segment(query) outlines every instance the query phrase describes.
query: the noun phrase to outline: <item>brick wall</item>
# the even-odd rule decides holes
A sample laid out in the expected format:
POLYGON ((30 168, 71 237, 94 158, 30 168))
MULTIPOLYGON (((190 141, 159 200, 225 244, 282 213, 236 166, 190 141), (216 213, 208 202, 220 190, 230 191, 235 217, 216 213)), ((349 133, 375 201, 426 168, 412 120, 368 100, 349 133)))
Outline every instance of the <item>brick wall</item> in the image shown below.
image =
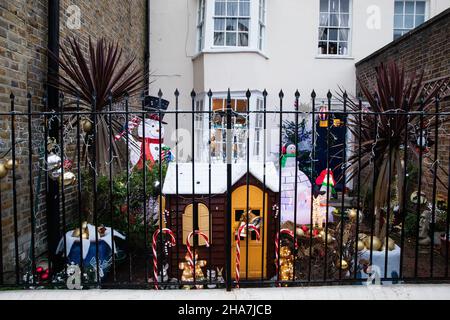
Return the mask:
MULTIPOLYGON (((409 74, 424 69, 424 82, 429 83, 441 78, 450 76, 450 48, 449 44, 450 36, 450 8, 439 15, 430 20, 410 33, 395 41, 364 59, 356 64, 356 70, 357 76, 361 78, 364 83, 373 86, 375 75, 374 67, 378 65, 382 62, 395 61, 401 64, 409 74)), ((442 167, 448 172, 450 139, 448 134, 450 127, 448 122, 444 129, 439 131, 440 137, 438 143, 438 157, 442 167)), ((429 171, 430 164, 424 164, 423 187, 428 199, 432 200, 432 194, 433 178, 429 171)), ((442 110, 448 111, 450 106, 450 100, 448 96, 441 101, 442 110)), ((438 192, 446 197, 448 193, 443 186, 438 183, 438 192)), ((447 183, 449 176, 442 171, 438 171, 441 179, 447 183)), ((430 150, 432 163, 433 162, 434 148, 430 150)), ((446 91, 450 94, 450 89, 446 91)), ((356 91, 359 92, 359 86, 356 91)), ((431 132, 433 136, 435 132, 431 132)))
MULTIPOLYGON (((30 91, 33 95, 33 109, 42 110, 41 100, 47 79, 47 1, 39 0, 0 1, 0 112, 10 111, 10 92, 15 95, 16 111, 26 111, 27 105, 26 95, 30 91)), ((99 1, 81 0, 60 0, 60 43, 65 45, 69 36, 79 38, 86 52, 90 36, 94 42, 100 37, 115 41, 124 49, 124 57, 136 56, 136 66, 144 67, 145 25, 145 0, 103 0, 99 1), (70 15, 66 11, 70 5, 78 5, 81 13, 81 27, 77 29, 69 29, 67 22, 70 15)), ((31 217, 29 193, 28 164, 28 145, 20 144, 16 152, 21 164, 16 174, 17 209, 19 246, 19 255, 21 263, 27 258, 30 244, 30 221, 31 217)), ((14 236, 12 190, 12 178, 10 174, 0 181, 2 250, 5 278, 9 278, 14 272, 14 236)), ((42 183, 36 222, 36 245, 37 255, 46 250, 45 188, 42 183)), ((0 120, 0 155, 10 147, 11 118, 3 115, 0 120)), ((26 117, 17 117, 15 122, 16 134, 20 137, 27 139, 28 135, 26 117)), ((38 157, 37 146, 33 146, 34 185, 36 185, 39 173, 37 165, 38 157)), ((69 209, 76 206, 69 194, 75 190, 68 190, 69 209)), ((38 127, 40 119, 33 119, 34 127, 38 127)), ((44 173, 40 180, 44 182, 44 173)), ((33 132, 33 139, 38 138, 33 132)))

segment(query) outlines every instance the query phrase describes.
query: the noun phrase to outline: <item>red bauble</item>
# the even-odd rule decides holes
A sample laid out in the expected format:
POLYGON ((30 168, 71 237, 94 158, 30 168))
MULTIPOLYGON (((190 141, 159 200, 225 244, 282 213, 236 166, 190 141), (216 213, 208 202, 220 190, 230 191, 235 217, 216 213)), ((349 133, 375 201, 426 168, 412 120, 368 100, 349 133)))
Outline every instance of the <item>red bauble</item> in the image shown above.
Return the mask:
POLYGON ((42 267, 37 267, 36 270, 37 273, 41 273, 45 271, 44 270, 42 267))
POLYGON ((48 273, 44 273, 41 275, 41 279, 43 280, 47 280, 49 276, 49 274, 48 273))
POLYGON ((319 234, 319 230, 318 229, 314 229, 313 231, 313 235, 314 237, 318 235, 319 234))
POLYGON ((306 225, 302 225, 301 228, 304 232, 307 232, 308 231, 308 227, 306 225))

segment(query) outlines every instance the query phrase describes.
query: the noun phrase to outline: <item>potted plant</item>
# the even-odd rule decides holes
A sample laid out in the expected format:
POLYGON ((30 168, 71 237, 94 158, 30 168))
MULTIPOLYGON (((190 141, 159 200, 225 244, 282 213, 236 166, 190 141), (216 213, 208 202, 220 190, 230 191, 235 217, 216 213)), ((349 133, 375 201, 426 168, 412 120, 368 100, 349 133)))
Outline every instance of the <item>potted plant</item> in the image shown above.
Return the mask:
MULTIPOLYGON (((370 236, 369 248, 373 250, 373 257, 372 262, 378 264, 383 275, 386 254, 384 248, 389 247, 388 256, 389 265, 387 275, 391 276, 392 272, 399 272, 400 247, 391 243, 386 243, 388 230, 386 221, 393 219, 393 208, 403 208, 403 199, 405 162, 403 158, 406 147, 417 157, 422 151, 417 145, 415 139, 411 140, 422 126, 422 121, 429 123, 430 127, 439 126, 446 120, 430 115, 419 116, 420 109, 426 112, 434 109, 436 97, 443 85, 438 85, 429 92, 424 92, 422 80, 424 72, 407 76, 403 68, 399 67, 394 61, 386 64, 382 63, 375 69, 375 85, 366 85, 362 79, 358 78, 360 88, 370 107, 363 112, 361 116, 356 115, 348 118, 348 129, 356 138, 356 144, 355 149, 361 148, 361 154, 357 152, 350 156, 346 165, 346 177, 349 181, 355 177, 360 170, 368 169, 368 174, 363 176, 367 180, 361 181, 361 186, 367 186, 373 196, 370 204, 375 213, 373 235, 370 236), (371 181, 375 182, 373 189, 371 181), (391 184, 393 188, 387 188, 391 184)), ((338 98, 342 103, 346 102, 349 109, 357 113, 362 111, 360 105, 360 99, 350 99, 342 89, 338 98)), ((445 186, 445 182, 437 180, 445 186)), ((437 170, 443 169, 438 165, 437 170)))

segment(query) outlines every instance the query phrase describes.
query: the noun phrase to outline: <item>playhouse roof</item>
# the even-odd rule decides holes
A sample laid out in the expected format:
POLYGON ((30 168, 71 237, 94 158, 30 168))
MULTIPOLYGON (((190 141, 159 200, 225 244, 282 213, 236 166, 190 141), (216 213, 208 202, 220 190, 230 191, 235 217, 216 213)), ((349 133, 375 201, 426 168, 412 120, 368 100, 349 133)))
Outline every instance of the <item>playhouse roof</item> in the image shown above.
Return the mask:
MULTIPOLYGON (((211 194, 224 194, 227 190, 227 167, 226 163, 211 163, 211 194)), ((195 194, 209 194, 209 174, 208 163, 195 163, 194 169, 195 183, 195 194)), ((178 163, 178 194, 192 194, 192 163, 178 163)), ((274 192, 279 192, 279 178, 278 173, 273 162, 266 162, 265 180, 266 188, 274 192)), ((176 164, 172 162, 169 164, 162 191, 165 194, 176 194, 176 164)), ((245 163, 232 163, 232 184, 233 185, 247 173, 247 164, 245 163)), ((262 162, 249 163, 249 173, 263 184, 264 167, 262 162)))

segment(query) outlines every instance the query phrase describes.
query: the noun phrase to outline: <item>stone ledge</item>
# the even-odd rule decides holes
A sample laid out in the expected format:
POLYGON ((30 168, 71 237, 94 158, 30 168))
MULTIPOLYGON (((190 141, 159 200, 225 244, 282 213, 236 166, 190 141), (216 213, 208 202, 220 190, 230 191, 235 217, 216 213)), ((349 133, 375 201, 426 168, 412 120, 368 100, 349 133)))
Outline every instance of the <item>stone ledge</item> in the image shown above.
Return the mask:
POLYGON ((345 286, 302 287, 290 288, 236 289, 228 293, 224 289, 204 290, 170 290, 165 291, 145 290, 115 290, 97 289, 76 291, 64 290, 28 290, 0 291, 0 300, 164 300, 168 299, 173 300, 245 300, 249 301, 256 300, 432 300, 450 300, 450 284, 417 284, 403 285, 397 285, 367 286, 363 285, 345 286))

